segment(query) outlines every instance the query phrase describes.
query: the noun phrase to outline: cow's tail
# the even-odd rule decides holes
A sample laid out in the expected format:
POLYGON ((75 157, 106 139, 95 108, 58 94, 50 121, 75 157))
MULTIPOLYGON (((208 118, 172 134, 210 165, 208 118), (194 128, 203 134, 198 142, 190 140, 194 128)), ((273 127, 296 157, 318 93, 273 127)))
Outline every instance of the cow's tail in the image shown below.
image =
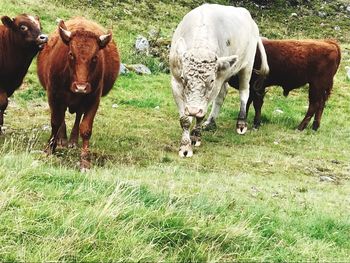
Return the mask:
POLYGON ((257 46, 258 44, 258 50, 260 54, 261 60, 261 66, 259 70, 254 70, 254 72, 258 75, 257 79, 254 83, 253 86, 254 90, 256 90, 259 94, 259 91, 263 91, 264 87, 263 85, 266 78, 269 73, 269 66, 267 60, 266 52, 261 38, 259 36, 257 46))
MULTIPOLYGON (((336 65, 335 70, 333 74, 335 75, 337 71, 340 64, 341 58, 341 50, 339 45, 336 40, 326 39, 325 42, 332 45, 336 48, 338 55, 336 61, 335 60, 336 65)), ((333 85, 330 85, 326 91, 326 97, 325 99, 326 101, 329 97, 332 91, 333 85)), ((332 78, 334 77, 333 75, 332 78)))

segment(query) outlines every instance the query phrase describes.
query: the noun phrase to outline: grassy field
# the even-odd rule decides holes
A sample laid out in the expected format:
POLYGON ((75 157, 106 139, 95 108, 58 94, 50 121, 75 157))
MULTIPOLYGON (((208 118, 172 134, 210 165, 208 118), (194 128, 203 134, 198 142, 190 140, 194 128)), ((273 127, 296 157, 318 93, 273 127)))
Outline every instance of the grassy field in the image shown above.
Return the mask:
MULTIPOLYGON (((109 1, 78 1, 11 0, 0 2, 1 14, 13 15, 24 12, 40 14, 45 32, 51 32, 56 26, 55 19, 81 15, 94 19, 107 27, 112 27, 121 51, 123 61, 127 63, 144 62, 156 73, 149 76, 127 75, 119 78, 110 94, 103 99, 95 121, 91 145, 93 167, 88 173, 80 173, 78 167, 79 149, 59 149, 53 157, 42 153, 50 134, 49 110, 45 93, 38 82, 33 64, 22 88, 12 97, 5 118, 6 134, 0 137, 0 261, 165 261, 169 262, 190 261, 272 261, 276 262, 299 261, 348 262, 350 255, 350 83, 346 78, 345 66, 350 64, 349 26, 341 24, 341 32, 332 30, 333 23, 343 23, 332 16, 324 22, 330 27, 319 27, 319 18, 302 17, 314 26, 297 27, 288 15, 295 10, 288 8, 273 19, 273 10, 266 10, 260 15, 256 7, 248 5, 260 24, 262 33, 271 37, 325 37, 327 30, 342 42, 343 58, 335 82, 333 93, 327 104, 319 131, 313 132, 309 126, 303 133, 294 130, 304 116, 307 105, 307 87, 294 91, 286 98, 282 96, 282 89, 276 87, 269 90, 263 110, 263 126, 257 131, 250 131, 244 136, 237 135, 234 130, 239 107, 238 91, 231 89, 217 121, 218 130, 204 133, 202 145, 191 159, 179 159, 178 148, 181 134, 176 107, 170 90, 170 75, 161 72, 161 59, 134 54, 132 45, 137 34, 146 34, 150 28, 161 28, 163 37, 170 37, 172 31, 185 13, 200 2, 165 1, 158 3, 151 1, 123 1, 114 5, 109 1)), ((72 116, 68 115, 69 127, 73 122, 72 116)), ((312 12, 302 8, 296 12, 312 12)), ((253 109, 248 120, 252 124, 253 109)))

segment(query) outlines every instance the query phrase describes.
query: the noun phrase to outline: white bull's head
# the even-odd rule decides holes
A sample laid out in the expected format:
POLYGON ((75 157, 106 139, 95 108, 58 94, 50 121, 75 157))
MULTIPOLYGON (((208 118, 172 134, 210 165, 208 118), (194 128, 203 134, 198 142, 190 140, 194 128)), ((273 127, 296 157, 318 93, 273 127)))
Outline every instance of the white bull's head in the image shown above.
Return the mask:
POLYGON ((233 72, 237 61, 237 57, 236 55, 218 58, 213 52, 208 52, 207 50, 199 49, 197 50, 189 51, 183 53, 181 79, 184 89, 185 113, 186 115, 200 118, 204 117, 208 109, 208 105, 218 94, 224 82, 232 75, 231 72, 233 72))

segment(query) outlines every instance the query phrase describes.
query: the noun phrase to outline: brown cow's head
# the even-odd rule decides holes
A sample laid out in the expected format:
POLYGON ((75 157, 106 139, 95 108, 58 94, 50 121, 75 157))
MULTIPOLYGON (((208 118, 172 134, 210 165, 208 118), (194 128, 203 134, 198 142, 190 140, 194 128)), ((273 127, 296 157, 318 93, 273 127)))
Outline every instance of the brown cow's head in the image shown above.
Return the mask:
POLYGON ((41 50, 48 39, 47 35, 41 33, 41 26, 40 21, 38 16, 31 16, 26 14, 22 14, 12 19, 6 15, 1 18, 2 23, 10 30, 11 30, 20 41, 19 45, 21 45, 24 47, 32 48, 36 51, 41 50))
POLYGON ((112 34, 110 30, 108 34, 99 36, 92 32, 83 30, 79 30, 72 32, 68 31, 63 21, 59 22, 59 34, 62 40, 69 48, 68 57, 69 65, 72 75, 73 80, 70 88, 73 93, 88 94, 98 87, 98 83, 92 83, 100 80, 97 76, 100 74, 102 69, 101 64, 101 49, 105 48, 112 38, 112 34))

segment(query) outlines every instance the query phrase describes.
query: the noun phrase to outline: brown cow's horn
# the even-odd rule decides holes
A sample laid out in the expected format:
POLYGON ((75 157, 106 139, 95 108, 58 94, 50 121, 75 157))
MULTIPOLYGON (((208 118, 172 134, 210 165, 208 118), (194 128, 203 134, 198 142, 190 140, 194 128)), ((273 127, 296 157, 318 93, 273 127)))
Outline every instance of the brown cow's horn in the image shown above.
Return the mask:
POLYGON ((102 35, 99 37, 100 43, 99 42, 100 48, 104 48, 110 41, 112 37, 112 32, 110 31, 109 30, 108 34, 104 35, 102 35))
POLYGON ((70 31, 66 30, 61 27, 59 27, 59 30, 60 36, 65 44, 68 44, 70 42, 71 36, 72 33, 70 31))

